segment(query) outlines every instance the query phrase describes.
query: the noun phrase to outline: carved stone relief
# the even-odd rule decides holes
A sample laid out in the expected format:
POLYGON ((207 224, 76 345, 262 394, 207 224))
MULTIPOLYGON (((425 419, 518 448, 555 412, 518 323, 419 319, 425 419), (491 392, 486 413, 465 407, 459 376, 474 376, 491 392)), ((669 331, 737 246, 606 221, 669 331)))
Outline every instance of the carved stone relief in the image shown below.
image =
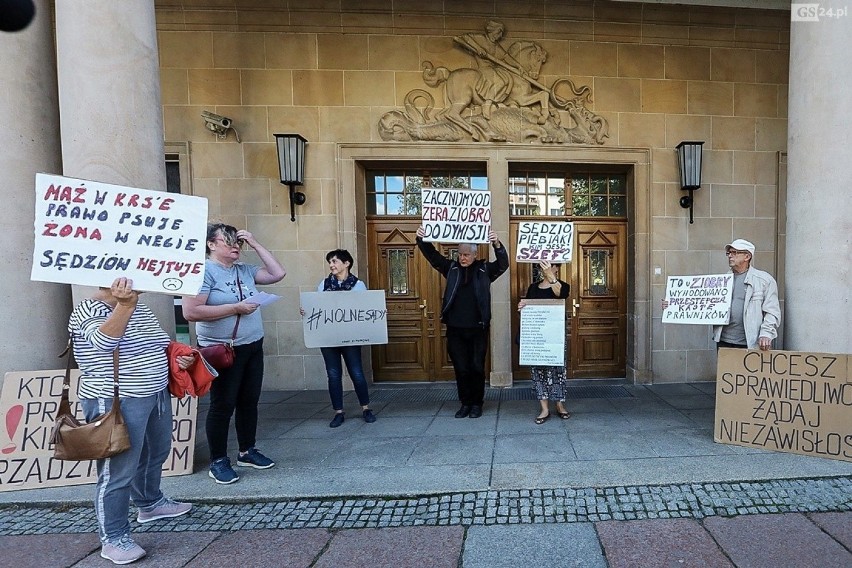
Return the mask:
POLYGON ((429 88, 443 86, 448 107, 435 109, 433 95, 424 89, 414 89, 406 94, 403 110, 386 112, 377 123, 382 140, 413 141, 491 141, 596 144, 601 145, 608 136, 608 121, 587 108, 592 92, 589 86, 576 87, 567 77, 557 78, 549 87, 538 80, 542 65, 546 62, 547 52, 537 43, 526 39, 503 46, 504 25, 496 21, 488 21, 485 33, 469 33, 453 38, 456 45, 475 56, 476 67, 452 69, 440 66, 436 67, 429 61, 423 62, 423 81, 429 88))

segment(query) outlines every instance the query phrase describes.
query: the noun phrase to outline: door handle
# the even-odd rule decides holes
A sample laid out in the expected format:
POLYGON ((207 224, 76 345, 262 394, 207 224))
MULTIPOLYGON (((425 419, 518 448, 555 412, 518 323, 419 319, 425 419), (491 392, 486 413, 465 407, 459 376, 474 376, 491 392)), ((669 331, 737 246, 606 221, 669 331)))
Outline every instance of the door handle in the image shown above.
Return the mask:
POLYGON ((419 305, 419 307, 420 309, 425 311, 426 307, 427 307, 427 303, 425 301, 423 304, 419 305))
POLYGON ((580 304, 578 302, 574 301, 572 301, 572 317, 576 317, 577 313, 577 308, 581 307, 580 306, 580 304))

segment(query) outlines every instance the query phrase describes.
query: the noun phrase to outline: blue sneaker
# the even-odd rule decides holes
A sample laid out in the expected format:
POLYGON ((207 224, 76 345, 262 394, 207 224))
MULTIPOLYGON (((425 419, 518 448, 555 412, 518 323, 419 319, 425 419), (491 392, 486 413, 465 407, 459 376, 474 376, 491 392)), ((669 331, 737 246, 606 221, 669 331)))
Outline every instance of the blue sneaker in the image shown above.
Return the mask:
POLYGON ((237 460, 237 466, 252 467, 258 469, 267 469, 274 466, 275 462, 270 459, 257 450, 256 448, 252 447, 245 454, 240 453, 237 460))
POLYGON ((238 481, 239 477, 234 470, 228 457, 224 457, 216 460, 210 464, 209 477, 213 478, 217 484, 231 484, 238 481))

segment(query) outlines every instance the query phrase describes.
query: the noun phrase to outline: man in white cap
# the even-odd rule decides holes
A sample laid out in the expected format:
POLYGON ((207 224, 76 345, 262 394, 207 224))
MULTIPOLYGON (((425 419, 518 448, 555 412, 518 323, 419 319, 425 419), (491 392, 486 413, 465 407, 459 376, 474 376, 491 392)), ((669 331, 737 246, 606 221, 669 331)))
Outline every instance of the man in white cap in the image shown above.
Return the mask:
POLYGON ((714 326, 714 338, 719 347, 743 348, 767 350, 771 349, 772 341, 776 338, 781 316, 777 284, 773 276, 750 265, 756 248, 750 241, 742 239, 736 239, 725 247, 729 265, 734 276, 733 292, 729 324, 714 326))

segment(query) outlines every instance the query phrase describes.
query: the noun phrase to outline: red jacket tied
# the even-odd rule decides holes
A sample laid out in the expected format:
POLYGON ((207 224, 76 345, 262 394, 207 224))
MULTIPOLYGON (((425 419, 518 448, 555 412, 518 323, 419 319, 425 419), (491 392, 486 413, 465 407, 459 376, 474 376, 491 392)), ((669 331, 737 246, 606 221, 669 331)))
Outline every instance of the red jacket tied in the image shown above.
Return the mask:
POLYGON ((210 389, 213 381, 218 375, 216 371, 208 365, 197 349, 181 343, 172 341, 167 348, 167 354, 169 362, 169 377, 168 388, 170 393, 179 399, 187 395, 198 397, 204 396, 210 389), (179 368, 177 356, 195 355, 195 360, 186 370, 179 368))

